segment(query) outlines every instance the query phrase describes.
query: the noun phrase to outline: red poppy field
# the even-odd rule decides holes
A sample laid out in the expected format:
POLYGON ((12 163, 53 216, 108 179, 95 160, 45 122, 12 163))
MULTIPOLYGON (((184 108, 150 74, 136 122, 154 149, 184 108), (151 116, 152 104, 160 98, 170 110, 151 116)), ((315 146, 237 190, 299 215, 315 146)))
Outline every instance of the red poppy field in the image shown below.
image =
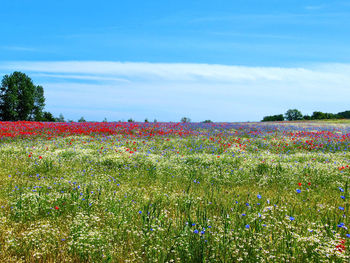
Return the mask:
POLYGON ((0 122, 0 262, 7 262, 346 262, 350 261, 349 179, 350 175, 350 125, 345 123, 306 122, 302 123, 283 122, 279 123, 124 123, 120 122, 74 123, 0 122))

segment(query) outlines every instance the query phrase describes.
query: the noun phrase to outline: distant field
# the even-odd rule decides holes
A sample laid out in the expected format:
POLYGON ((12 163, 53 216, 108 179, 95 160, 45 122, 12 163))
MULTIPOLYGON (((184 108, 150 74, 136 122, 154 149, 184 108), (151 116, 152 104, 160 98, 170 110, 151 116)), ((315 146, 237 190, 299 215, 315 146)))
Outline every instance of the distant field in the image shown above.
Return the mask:
POLYGON ((66 123, 0 122, 0 262, 350 262, 350 220, 349 216, 350 202, 350 120, 345 120, 314 122, 185 124, 171 123, 66 123))

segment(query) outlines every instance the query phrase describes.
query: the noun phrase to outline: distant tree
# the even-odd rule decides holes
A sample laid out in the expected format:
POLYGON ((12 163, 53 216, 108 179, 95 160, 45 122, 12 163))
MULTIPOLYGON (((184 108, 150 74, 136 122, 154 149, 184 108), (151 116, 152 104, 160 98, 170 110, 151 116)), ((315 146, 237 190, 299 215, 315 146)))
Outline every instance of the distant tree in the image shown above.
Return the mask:
POLYGON ((129 120, 128 118, 128 122, 134 122, 134 121, 131 117, 129 120))
POLYGON ((311 120, 312 119, 311 116, 307 115, 304 115, 303 118, 303 120, 311 120))
POLYGON ((56 120, 52 114, 53 113, 48 112, 44 111, 46 112, 43 112, 41 121, 48 122, 55 122, 56 120))
POLYGON ((105 117, 102 122, 108 122, 106 117, 105 117))
POLYGON ((277 115, 265 116, 262 121, 262 122, 271 121, 284 121, 284 119, 283 114, 281 114, 277 115))
POLYGON ((318 111, 314 111, 311 117, 311 119, 315 120, 319 120, 326 119, 326 114, 322 112, 318 111))
POLYGON ((152 122, 157 123, 157 119, 153 119, 155 120, 152 122))
POLYGON ((299 110, 295 109, 289 109, 285 114, 285 118, 289 121, 297 120, 301 120, 303 116, 301 112, 299 110))
POLYGON ((78 121, 79 122, 85 122, 87 121, 83 118, 85 117, 81 117, 78 121))
POLYGON ((65 121, 64 117, 62 113, 61 112, 58 118, 56 118, 56 122, 65 122, 65 121))
POLYGON ((147 118, 145 118, 144 122, 147 123, 149 122, 147 118))
POLYGON ((45 105, 45 101, 43 87, 34 85, 31 79, 26 74, 16 71, 9 75, 5 75, 1 81, 0 94, 0 119, 5 121, 28 120, 40 120, 44 116, 42 111, 45 105))
POLYGON ((214 123, 210 120, 206 120, 201 123, 214 123))
POLYGON ((187 123, 191 122, 191 119, 187 117, 183 117, 182 119, 181 117, 181 122, 183 123, 187 123))
POLYGON ((345 112, 340 112, 336 114, 341 118, 348 119, 350 119, 350 111, 343 111, 345 112))

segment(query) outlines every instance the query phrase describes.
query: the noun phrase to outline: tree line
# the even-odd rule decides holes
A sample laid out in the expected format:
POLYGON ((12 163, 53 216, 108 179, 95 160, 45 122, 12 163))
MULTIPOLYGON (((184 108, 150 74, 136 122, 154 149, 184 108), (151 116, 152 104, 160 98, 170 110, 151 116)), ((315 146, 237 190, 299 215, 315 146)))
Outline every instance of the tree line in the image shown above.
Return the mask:
POLYGON ((263 117, 263 118, 262 122, 269 121, 282 121, 286 120, 290 121, 301 120, 316 120, 335 119, 350 119, 350 111, 345 111, 334 114, 335 113, 326 113, 319 111, 314 111, 311 116, 309 115, 303 115, 299 110, 295 109, 289 109, 284 115, 282 114, 267 116, 263 117))

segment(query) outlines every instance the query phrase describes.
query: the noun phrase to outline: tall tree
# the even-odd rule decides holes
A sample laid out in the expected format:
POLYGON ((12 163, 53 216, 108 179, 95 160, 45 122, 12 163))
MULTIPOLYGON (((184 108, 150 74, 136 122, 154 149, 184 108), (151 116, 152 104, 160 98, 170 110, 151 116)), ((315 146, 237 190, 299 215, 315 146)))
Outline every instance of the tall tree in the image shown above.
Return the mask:
POLYGON ((7 121, 26 120, 41 120, 42 116, 42 111, 45 105, 44 91, 42 86, 35 86, 30 78, 26 74, 19 72, 13 72, 12 74, 4 76, 1 83, 0 94, 0 116, 1 120, 7 121))
POLYGON ((37 121, 41 121, 43 117, 43 111, 45 104, 44 92, 43 87, 38 85, 39 86, 35 86, 34 95, 34 102, 31 119, 37 121))
POLYGON ((303 116, 301 112, 299 110, 295 109, 289 109, 285 114, 285 118, 289 121, 298 120, 302 120, 303 116))

